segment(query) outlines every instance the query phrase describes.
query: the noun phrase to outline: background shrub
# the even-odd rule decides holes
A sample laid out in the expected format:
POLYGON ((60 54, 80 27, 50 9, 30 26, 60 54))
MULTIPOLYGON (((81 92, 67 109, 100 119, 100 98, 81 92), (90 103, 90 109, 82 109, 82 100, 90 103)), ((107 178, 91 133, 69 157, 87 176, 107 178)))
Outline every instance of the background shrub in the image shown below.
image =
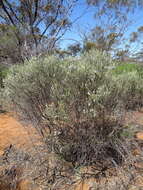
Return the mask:
POLYGON ((113 74, 115 74, 114 80, 118 80, 116 82, 118 85, 118 87, 117 87, 122 93, 119 98, 123 101, 126 108, 127 109, 135 109, 141 107, 142 107, 143 101, 142 103, 142 98, 143 90, 142 92, 143 86, 143 68, 141 65, 128 63, 123 63, 125 64, 120 64, 113 70, 113 74))

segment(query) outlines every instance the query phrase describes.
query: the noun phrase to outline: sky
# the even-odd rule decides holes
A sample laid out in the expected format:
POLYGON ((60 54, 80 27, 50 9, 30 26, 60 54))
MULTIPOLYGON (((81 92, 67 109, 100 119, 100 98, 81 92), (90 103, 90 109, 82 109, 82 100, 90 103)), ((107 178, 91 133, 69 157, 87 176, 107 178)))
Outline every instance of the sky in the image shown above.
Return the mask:
POLYGON ((69 29, 64 36, 64 39, 61 44, 64 49, 65 46, 66 48, 68 44, 71 44, 77 41, 79 41, 79 43, 82 39, 82 33, 89 31, 90 28, 94 28, 93 27, 95 23, 94 14, 94 10, 91 8, 87 8, 85 1, 86 0, 79 0, 79 1, 74 10, 71 16, 71 20, 74 21, 74 25, 73 23, 72 28, 69 29))
MULTIPOLYGON (((79 0, 79 1, 71 16, 71 19, 76 21, 73 25, 71 29, 66 32, 62 41, 61 42, 61 46, 62 48, 66 48, 69 44, 76 43, 76 41, 77 41, 81 42, 83 38, 83 34, 86 33, 96 26, 98 23, 101 24, 98 20, 94 18, 95 10, 95 8, 91 8, 91 7, 87 9, 87 7, 85 1, 86 0, 79 0)), ((143 7, 142 10, 138 8, 137 7, 133 13, 129 13, 128 19, 129 19, 131 23, 130 24, 126 29, 125 36, 125 38, 128 38, 130 34, 131 33, 138 30, 136 29, 143 25, 143 7)), ((132 49, 134 51, 138 51, 136 50, 141 48, 140 47, 136 47, 137 45, 138 44, 133 44, 132 49)), ((108 20, 107 21, 108 23, 108 20)))
MULTIPOLYGON (((60 43, 60 47, 65 50, 67 46, 74 43, 78 42, 82 42, 84 34, 88 34, 89 31, 97 25, 99 24, 99 25, 101 24, 99 20, 94 17, 96 11, 95 7, 89 7, 87 8, 86 0, 78 0, 78 2, 71 15, 71 21, 74 21, 74 23, 70 29, 66 32, 62 39, 60 43)), ((143 25, 143 7, 142 9, 136 8, 134 12, 135 13, 130 13, 128 17, 131 22, 130 26, 128 27, 127 28, 125 34, 125 38, 127 38, 129 37, 131 32, 137 31, 137 27, 138 28, 143 25)), ((141 48, 141 46, 137 44, 133 44, 132 47, 132 51, 139 51, 137 50, 141 48)), ((107 20, 106 18, 107 23, 109 22, 108 18, 107 20)), ((123 42, 122 44, 122 48, 124 46, 123 42)), ((12 0, 17 2, 19 2, 16 0, 12 0)), ((105 19, 104 16, 103 19, 105 19)))

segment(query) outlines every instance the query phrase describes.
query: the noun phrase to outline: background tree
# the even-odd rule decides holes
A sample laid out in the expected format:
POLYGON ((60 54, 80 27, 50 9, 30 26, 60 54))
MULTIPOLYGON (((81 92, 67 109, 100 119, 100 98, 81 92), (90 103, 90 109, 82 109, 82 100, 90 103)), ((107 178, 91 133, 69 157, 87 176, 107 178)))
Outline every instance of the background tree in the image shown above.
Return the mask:
POLYGON ((117 29, 115 25, 111 26, 105 27, 104 28, 100 26, 96 26, 96 27, 92 29, 89 35, 84 41, 84 47, 85 51, 87 51, 94 48, 95 49, 99 49, 97 50, 104 51, 108 52, 112 50, 113 50, 113 46, 114 46, 118 43, 121 38, 123 34, 119 31, 117 31, 117 29))
POLYGON ((123 61, 128 60, 129 56, 129 54, 128 50, 119 50, 116 54, 116 58, 119 60, 123 62, 123 61))
POLYGON ((131 48, 132 46, 132 52, 134 53, 132 53, 135 59, 140 62, 141 61, 142 63, 143 59, 143 26, 139 26, 141 27, 137 28, 137 30, 132 32, 130 35, 129 41, 131 48))
POLYGON ((94 13, 95 24, 92 24, 92 28, 90 27, 87 32, 84 33, 82 37, 83 47, 83 51, 88 51, 92 49, 96 49, 110 53, 120 60, 124 60, 131 55, 132 55, 132 52, 131 43, 137 42, 138 36, 142 37, 141 36, 143 33, 141 27, 137 30, 139 31, 132 34, 132 40, 129 40, 128 36, 126 35, 126 31, 127 33, 129 27, 133 24, 133 20, 131 20, 131 14, 129 13, 133 13, 136 8, 142 8, 143 4, 143 1, 127 0, 106 0, 102 1, 98 0, 86 0, 89 10, 91 7, 91 10, 95 12, 94 13))
POLYGON ((15 27, 14 27, 10 25, 4 24, 0 24, 0 62, 6 64, 16 63, 21 62, 22 58, 20 54, 20 51, 17 38, 15 34, 15 27))
POLYGON ((24 56, 39 55, 43 50, 48 51, 54 48, 60 37, 64 35, 65 32, 70 25, 71 24, 69 18, 71 12, 77 0, 68 0, 70 1, 62 0, 19 0, 0 0, 0 23, 3 24, 12 26, 14 29, 13 34, 15 34, 16 40, 19 47, 19 53, 22 57, 22 52, 24 52, 24 56))
POLYGON ((69 55, 70 54, 73 56, 77 56, 80 52, 82 48, 81 49, 81 44, 80 43, 77 43, 69 45, 67 49, 69 51, 69 55))
POLYGON ((97 7, 98 5, 98 8, 102 11, 104 11, 108 9, 112 9, 116 10, 117 15, 119 13, 119 9, 121 12, 121 10, 123 11, 127 11, 135 9, 138 6, 143 6, 143 1, 139 0, 103 0, 102 2, 99 0, 86 0, 87 4, 92 5, 97 7), (122 9, 123 8, 125 9, 122 9))

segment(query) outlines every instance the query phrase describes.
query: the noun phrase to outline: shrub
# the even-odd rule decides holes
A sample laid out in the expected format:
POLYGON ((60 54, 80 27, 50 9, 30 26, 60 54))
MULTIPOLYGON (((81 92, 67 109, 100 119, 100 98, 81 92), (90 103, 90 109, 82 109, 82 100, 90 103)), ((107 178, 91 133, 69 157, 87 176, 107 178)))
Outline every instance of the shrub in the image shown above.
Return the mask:
POLYGON ((5 88, 3 94, 3 96, 7 99, 9 107, 17 111, 23 118, 31 121, 36 126, 38 131, 42 134, 52 152, 54 151, 62 158, 77 165, 90 165, 99 162, 111 164, 121 164, 126 157, 130 148, 126 143, 126 139, 123 135, 123 116, 126 105, 127 95, 132 100, 131 92, 135 93, 135 96, 142 95, 142 87, 139 83, 140 78, 136 72, 130 72, 131 76, 123 74, 124 75, 115 76, 112 72, 112 68, 116 67, 116 63, 109 56, 104 53, 92 51, 83 55, 78 59, 69 58, 64 60, 61 60, 54 57, 48 57, 41 59, 37 59, 33 58, 30 62, 26 62, 24 65, 12 67, 5 81, 5 88))
POLYGON ((8 68, 6 66, 2 65, 0 65, 0 87, 3 88, 4 86, 3 81, 6 76, 8 72, 8 68))
POLYGON ((122 93, 120 96, 120 100, 121 98, 124 103, 125 107, 128 109, 133 109, 138 108, 143 106, 143 97, 142 99, 143 91, 143 67, 139 65, 135 64, 131 64, 125 63, 127 64, 123 64, 116 67, 113 72, 113 75, 116 74, 114 78, 114 79, 118 81, 118 89, 121 88, 123 88, 119 90, 123 92, 122 93))
MULTIPOLYGON (((1 91, 4 87, 4 80, 6 77, 8 72, 8 68, 5 66, 1 64, 0 65, 0 93, 1 91)), ((2 109, 2 101, 4 100, 0 99, 0 113, 6 112, 2 109)))

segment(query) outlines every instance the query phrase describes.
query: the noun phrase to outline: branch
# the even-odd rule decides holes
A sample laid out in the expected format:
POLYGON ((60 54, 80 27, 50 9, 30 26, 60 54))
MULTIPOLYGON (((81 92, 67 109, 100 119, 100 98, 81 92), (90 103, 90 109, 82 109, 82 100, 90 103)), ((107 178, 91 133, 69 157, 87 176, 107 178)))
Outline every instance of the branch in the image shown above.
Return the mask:
POLYGON ((1 0, 2 9, 3 9, 6 14, 13 25, 16 26, 15 22, 14 21, 8 11, 5 5, 4 4, 3 0, 1 0))
POLYGON ((6 21, 6 18, 4 16, 0 15, 1 18, 6 21))
POLYGON ((9 8, 12 14, 14 15, 18 22, 22 24, 22 23, 18 17, 17 16, 14 10, 13 9, 11 4, 6 0, 5 1, 9 8))
POLYGON ((35 10, 33 24, 36 20, 38 11, 38 4, 39 0, 35 0, 35 10))
POLYGON ((59 4, 55 17, 48 25, 45 29, 41 35, 40 42, 42 38, 45 34, 48 29, 56 20, 58 16, 60 8, 63 3, 63 0, 61 0, 61 5, 59 4))

